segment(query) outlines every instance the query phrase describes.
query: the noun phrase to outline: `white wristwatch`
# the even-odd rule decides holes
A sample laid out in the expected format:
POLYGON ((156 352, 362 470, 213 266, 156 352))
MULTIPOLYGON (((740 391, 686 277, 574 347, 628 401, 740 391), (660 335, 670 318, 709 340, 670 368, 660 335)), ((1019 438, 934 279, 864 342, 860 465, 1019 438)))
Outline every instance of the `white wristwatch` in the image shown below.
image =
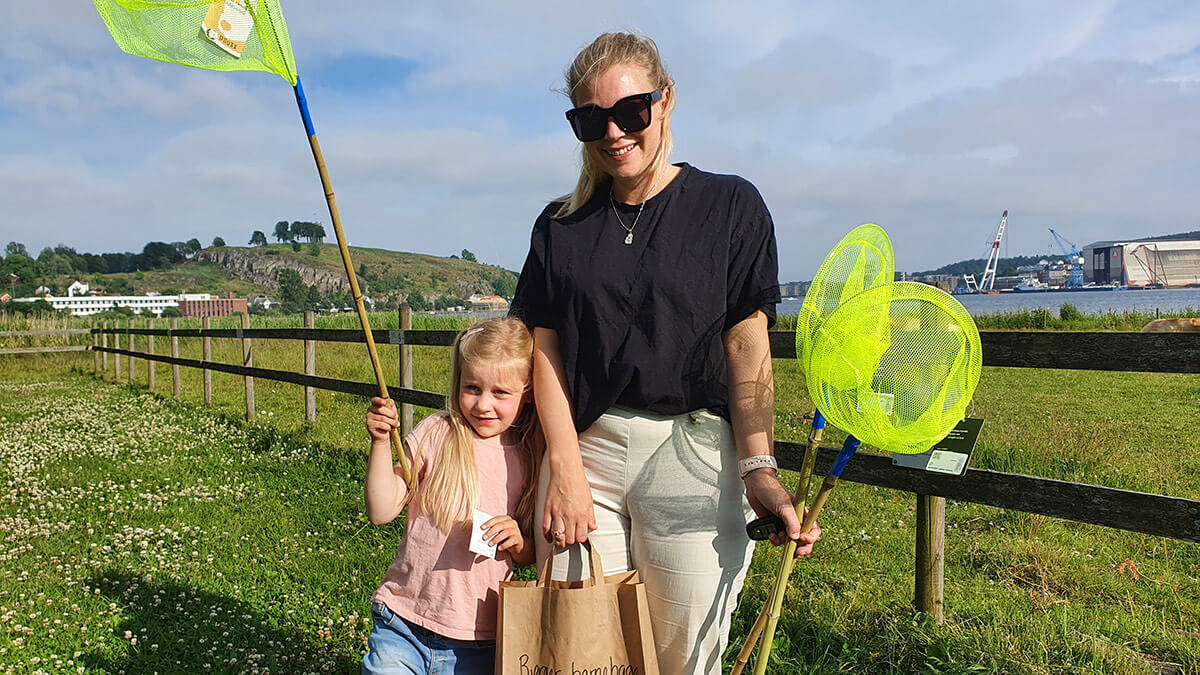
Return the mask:
POLYGON ((778 467, 777 461, 773 455, 755 455, 738 461, 739 474, 743 478, 752 471, 762 468, 770 468, 777 471, 778 467))

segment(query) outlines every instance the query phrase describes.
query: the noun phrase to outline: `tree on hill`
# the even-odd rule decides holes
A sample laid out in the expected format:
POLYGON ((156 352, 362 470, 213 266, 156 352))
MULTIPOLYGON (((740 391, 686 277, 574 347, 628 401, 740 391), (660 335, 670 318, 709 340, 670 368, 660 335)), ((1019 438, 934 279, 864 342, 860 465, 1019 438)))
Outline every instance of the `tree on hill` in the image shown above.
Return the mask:
POLYGON ((203 248, 201 242, 196 238, 192 238, 186 242, 186 246, 189 253, 189 256, 193 256, 197 253, 203 248))
POLYGON ((278 272, 279 298, 286 311, 297 311, 307 303, 309 291, 302 278, 297 270, 283 269, 278 272))
POLYGON ((319 311, 327 306, 325 299, 321 295, 315 283, 308 288, 306 303, 304 309, 312 311, 319 311))
POLYGON ((289 229, 289 223, 286 221, 278 221, 275 226, 274 231, 274 236, 278 243, 291 242, 293 237, 289 229))
POLYGON ((182 244, 179 248, 172 244, 161 242, 150 242, 145 245, 141 254, 134 256, 133 264, 134 270, 141 270, 154 269, 183 261, 182 244))
POLYGON ((25 245, 22 243, 14 241, 9 241, 6 247, 6 256, 18 255, 28 257, 29 255, 25 245))
POLYGON ((461 252, 461 259, 472 262, 477 262, 477 259, 474 253, 464 248, 461 252))
POLYGON ((305 239, 309 239, 311 228, 311 223, 304 221, 295 221, 291 223, 290 230, 291 236, 296 240, 305 239))
POLYGON ((256 230, 252 233, 252 237, 249 241, 249 245, 256 246, 264 246, 268 244, 265 234, 261 231, 256 230))
POLYGON ((425 311, 429 309, 429 305, 423 296, 419 293, 415 292, 408 293, 406 300, 406 304, 414 311, 425 311))
POLYGON ((296 221, 291 224, 290 230, 291 236, 295 239, 304 239, 309 242, 321 242, 326 235, 323 226, 319 223, 304 221, 296 221))
MULTIPOLYGON (((977 278, 981 276, 987 263, 986 259, 978 258, 958 262, 945 265, 937 269, 923 272, 916 272, 915 275, 944 274, 959 276, 968 273, 974 274, 977 278)), ((1017 274, 1016 270, 1019 266, 1036 265, 1042 258, 1053 259, 1057 256, 1012 256, 1014 257, 1001 258, 998 262, 997 276, 1012 276, 1017 274)))
POLYGON ((212 240, 211 246, 215 248, 216 247, 226 247, 226 242, 222 237, 218 236, 212 240))

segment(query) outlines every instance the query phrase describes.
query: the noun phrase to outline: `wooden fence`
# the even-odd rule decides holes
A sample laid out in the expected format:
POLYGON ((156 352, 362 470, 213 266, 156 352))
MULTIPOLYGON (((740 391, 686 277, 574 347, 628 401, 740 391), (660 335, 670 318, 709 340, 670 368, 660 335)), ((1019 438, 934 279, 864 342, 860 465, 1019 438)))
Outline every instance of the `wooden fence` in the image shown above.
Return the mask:
MULTIPOLYGON (((33 347, 7 348, 0 348, 0 355, 8 355, 42 353, 51 353, 87 351, 91 348, 86 345, 69 345, 67 346, 33 347)), ((92 332, 88 329, 63 329, 61 330, 14 331, 0 332, 0 338, 13 338, 44 337, 87 334, 92 332)))
MULTIPOLYGON (((894 466, 889 457, 860 452, 841 475, 844 480, 917 494, 915 607, 941 621, 943 617, 944 522, 945 498, 1147 534, 1200 543, 1200 501, 980 469, 968 469, 963 476, 953 476, 894 466)), ((172 364, 175 396, 179 396, 179 367, 192 367, 205 369, 205 401, 211 401, 211 370, 244 376, 247 419, 254 418, 253 381, 258 378, 304 386, 306 420, 315 421, 314 389, 369 396, 377 395, 376 384, 320 377, 312 370, 316 342, 365 342, 361 330, 313 329, 312 315, 307 314, 304 329, 253 329, 244 315, 242 328, 214 329, 176 329, 174 319, 170 329, 102 327, 92 329, 95 371, 107 370, 107 356, 112 353, 119 378, 121 357, 126 357, 132 382, 135 358, 145 360, 151 369, 156 362, 172 364), (251 365, 253 339, 303 340, 305 344, 304 373, 258 368, 251 365), (242 365, 211 362, 210 340, 215 338, 242 340, 244 361, 242 365), (204 344, 202 360, 179 358, 179 338, 201 338, 204 344), (121 337, 147 336, 147 353, 121 348, 121 337), (171 356, 154 354, 153 337, 167 337, 171 342, 171 356)), ((1011 332, 982 331, 984 366, 1170 373, 1200 373, 1200 335, 1176 333, 1129 333, 1011 332)), ((411 330, 411 315, 402 307, 399 330, 373 330, 375 343, 400 346, 400 384, 389 388, 390 396, 400 404, 404 432, 412 429, 411 405, 442 408, 444 394, 412 389, 412 345, 452 346, 455 330, 411 330)), ((774 444, 781 468, 799 471, 804 445, 779 440, 774 444)), ((773 358, 795 358, 794 334, 775 330, 770 335, 773 358)), ((830 466, 838 450, 821 447, 816 471, 823 474, 830 466)))

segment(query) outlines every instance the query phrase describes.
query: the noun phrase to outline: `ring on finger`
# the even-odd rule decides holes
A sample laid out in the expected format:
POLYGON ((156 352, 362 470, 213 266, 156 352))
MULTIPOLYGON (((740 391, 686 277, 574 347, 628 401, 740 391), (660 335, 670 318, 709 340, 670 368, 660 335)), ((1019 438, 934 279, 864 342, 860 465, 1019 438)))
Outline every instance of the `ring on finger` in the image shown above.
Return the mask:
POLYGON ((565 532, 564 530, 556 530, 552 532, 552 534, 555 538, 564 536, 565 532))

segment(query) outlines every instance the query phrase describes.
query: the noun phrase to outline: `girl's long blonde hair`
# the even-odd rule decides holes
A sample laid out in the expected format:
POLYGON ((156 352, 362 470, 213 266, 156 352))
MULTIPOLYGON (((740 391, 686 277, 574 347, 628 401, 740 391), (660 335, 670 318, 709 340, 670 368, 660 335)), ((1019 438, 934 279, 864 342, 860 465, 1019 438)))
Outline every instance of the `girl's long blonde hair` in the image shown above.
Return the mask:
MULTIPOLYGON (((474 451, 475 433, 460 409, 458 398, 464 364, 483 364, 505 374, 511 374, 524 384, 523 397, 531 391, 533 339, 529 331, 519 319, 507 317, 482 321, 459 334, 454 343, 451 380, 445 416, 449 429, 433 462, 425 476, 414 489, 420 509, 430 517, 438 528, 447 533, 457 524, 471 524, 473 510, 479 505, 479 480, 474 451)), ((511 428, 504 432, 524 450, 526 489, 518 505, 516 519, 524 532, 532 531, 534 491, 538 469, 544 448, 544 439, 533 402, 530 397, 523 403, 521 412, 511 428)))
MULTIPOLYGON (((565 72, 566 94, 574 106, 578 106, 577 92, 579 87, 615 64, 633 65, 643 68, 655 89, 665 90, 666 106, 661 120, 662 128, 660 143, 650 169, 656 174, 664 169, 673 146, 670 119, 676 103, 675 85, 662 62, 657 46, 649 36, 630 33, 604 33, 580 52, 565 72)), ((597 187, 607 176, 589 155, 586 145, 581 143, 581 171, 575 191, 556 200, 564 202, 562 207, 555 213, 555 217, 563 217, 579 209, 591 199, 597 187)))

